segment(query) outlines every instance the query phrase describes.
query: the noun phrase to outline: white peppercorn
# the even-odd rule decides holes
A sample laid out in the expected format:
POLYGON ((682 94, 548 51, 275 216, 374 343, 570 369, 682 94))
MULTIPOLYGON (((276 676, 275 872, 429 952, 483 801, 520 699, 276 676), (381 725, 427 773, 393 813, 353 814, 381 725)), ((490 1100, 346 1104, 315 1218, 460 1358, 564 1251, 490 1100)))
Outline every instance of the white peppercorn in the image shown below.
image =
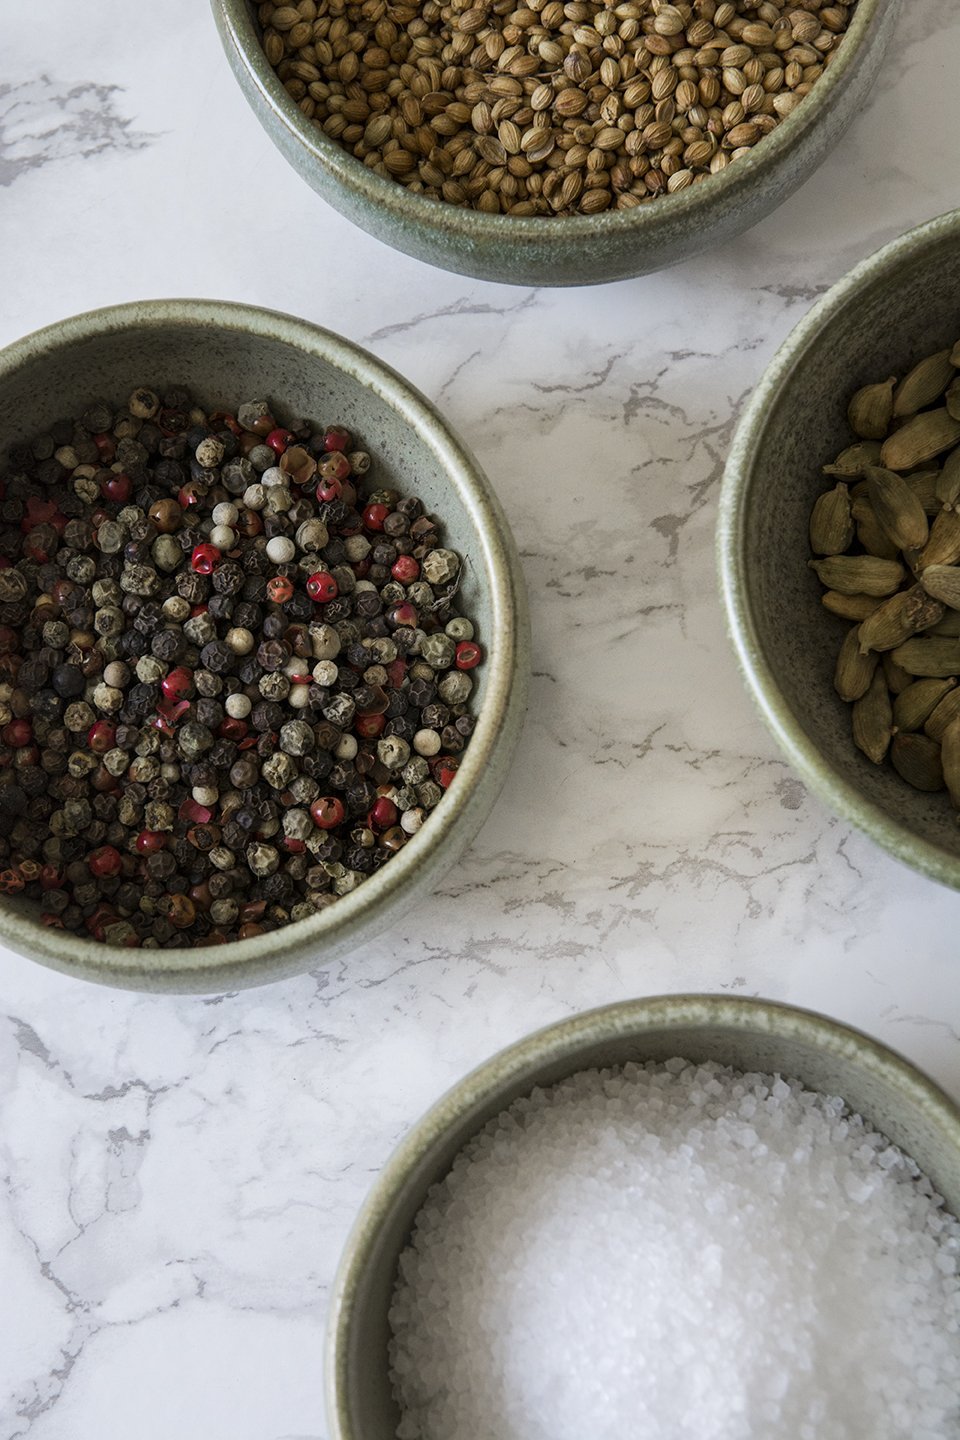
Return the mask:
POLYGON ((275 563, 280 564, 287 563, 294 558, 296 552, 294 543, 286 536, 275 536, 267 542, 266 551, 268 558, 275 563))
MULTIPOLYGON (((417 754, 426 757, 431 757, 439 753, 441 749, 441 738, 437 731, 426 728, 422 728, 414 734, 412 745, 417 754)), ((403 775, 407 778, 406 769, 403 775)))

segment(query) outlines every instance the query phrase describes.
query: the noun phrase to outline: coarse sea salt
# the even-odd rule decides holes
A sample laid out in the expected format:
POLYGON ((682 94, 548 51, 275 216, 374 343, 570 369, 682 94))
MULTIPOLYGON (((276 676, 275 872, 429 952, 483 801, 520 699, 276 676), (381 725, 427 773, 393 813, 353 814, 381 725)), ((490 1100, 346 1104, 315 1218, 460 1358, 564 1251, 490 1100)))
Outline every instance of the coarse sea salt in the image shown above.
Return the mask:
POLYGON ((783 1078, 676 1061, 585 1072, 513 1103, 462 1150, 446 1178, 430 1190, 401 1261, 391 1309, 390 1375, 402 1413, 399 1440, 829 1440, 956 1440, 960 1435, 960 1228, 917 1165, 842 1103, 783 1078))

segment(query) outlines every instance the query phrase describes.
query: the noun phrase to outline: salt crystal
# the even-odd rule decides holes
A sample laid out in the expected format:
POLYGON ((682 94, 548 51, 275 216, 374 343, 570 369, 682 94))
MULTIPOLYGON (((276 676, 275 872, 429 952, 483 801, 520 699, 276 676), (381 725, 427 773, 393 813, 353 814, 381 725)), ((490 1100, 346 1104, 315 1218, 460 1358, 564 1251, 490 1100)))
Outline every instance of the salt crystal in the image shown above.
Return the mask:
POLYGON ((391 1377, 403 1416, 399 1440, 818 1440, 955 1440, 960 1434, 960 1227, 916 1165, 834 1097, 821 1096, 789 1080, 676 1060, 580 1074, 548 1090, 538 1089, 492 1121, 463 1149, 446 1179, 430 1191, 403 1257, 391 1308, 391 1377))

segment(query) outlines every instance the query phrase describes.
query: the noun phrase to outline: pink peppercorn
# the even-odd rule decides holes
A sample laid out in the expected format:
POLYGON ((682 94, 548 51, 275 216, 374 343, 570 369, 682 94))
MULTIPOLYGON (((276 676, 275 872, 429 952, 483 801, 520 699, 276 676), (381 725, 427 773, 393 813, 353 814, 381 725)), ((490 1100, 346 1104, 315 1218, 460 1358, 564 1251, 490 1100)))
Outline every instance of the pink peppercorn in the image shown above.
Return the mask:
POLYGON ((264 443, 279 455, 283 453, 295 440, 294 436, 289 430, 279 427, 267 434, 264 443))
POLYGON ((104 845, 94 850, 87 858, 87 864, 92 874, 98 878, 107 878, 117 875, 122 867, 122 858, 120 852, 114 847, 110 845, 104 845))
POLYGON ((194 684, 193 674, 187 667, 179 666, 171 670, 161 682, 161 689, 165 697, 171 701, 178 701, 186 697, 192 692, 194 684))
POLYGON ((323 443, 325 451, 346 451, 351 443, 351 436, 345 428, 338 426, 333 426, 323 433, 323 443))
POLYGON ((375 802, 368 814, 368 822, 371 828, 380 829, 388 829, 397 823, 398 817, 398 810, 394 802, 385 796, 381 796, 375 802))
POLYGON ((345 809, 341 801, 337 797, 327 796, 318 798, 310 805, 310 814, 318 828, 326 830, 333 828, 341 823, 345 816, 345 809))
POLYGON ((362 519, 364 527, 370 531, 379 532, 383 530, 385 521, 390 513, 389 507, 381 503, 374 503, 369 505, 364 509, 362 519))
POLYGON ((420 574, 420 566, 417 560, 411 555, 400 555, 392 565, 391 572, 393 579, 402 584, 409 584, 417 580, 420 574))
POLYGON ((332 477, 328 479, 322 479, 317 487, 316 496, 321 503, 329 503, 342 497, 342 483, 337 479, 332 477))
POLYGON ((317 603, 324 603, 336 598, 339 593, 339 588, 332 574, 326 571, 320 571, 312 574, 308 579, 305 586, 308 596, 317 603))
POLYGON ((87 742, 90 749, 99 754, 104 754, 115 746, 116 730, 108 721, 98 720, 90 728, 87 733, 87 742))
POLYGON ((129 476, 124 473, 112 474, 100 484, 100 494, 106 500, 121 504, 126 504, 132 492, 132 482, 129 476))
POLYGON ((282 604, 289 600, 294 594, 294 587, 291 581, 286 576, 274 576, 266 585, 267 597, 272 603, 282 604))
POLYGON ((207 543, 201 543, 194 548, 191 558, 191 566, 194 571, 199 574, 207 575, 212 573, 221 559, 221 552, 214 545, 207 543))
POLYGON ((454 779, 459 767, 459 762, 455 756, 443 755, 438 757, 430 764, 435 782, 443 788, 448 788, 454 779))
POLYGON ((21 749, 32 744, 33 736, 32 723, 27 719, 15 719, 3 726, 0 736, 6 746, 12 749, 21 749))
POLYGON ((214 811, 209 807, 202 805, 191 798, 187 798, 180 805, 178 811, 178 818, 183 821, 187 821, 197 825, 208 825, 213 817, 214 811))

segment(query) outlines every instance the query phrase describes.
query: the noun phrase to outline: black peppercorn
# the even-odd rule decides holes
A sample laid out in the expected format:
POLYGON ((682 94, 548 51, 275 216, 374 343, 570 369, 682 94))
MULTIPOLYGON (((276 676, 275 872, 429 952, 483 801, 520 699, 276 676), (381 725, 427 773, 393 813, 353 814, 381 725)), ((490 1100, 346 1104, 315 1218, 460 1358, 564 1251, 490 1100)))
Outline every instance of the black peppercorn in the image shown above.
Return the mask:
POLYGON ((82 694, 85 688, 86 682, 82 671, 79 666, 73 664, 65 663, 55 667, 51 679, 53 687, 57 694, 64 698, 73 698, 82 694))

